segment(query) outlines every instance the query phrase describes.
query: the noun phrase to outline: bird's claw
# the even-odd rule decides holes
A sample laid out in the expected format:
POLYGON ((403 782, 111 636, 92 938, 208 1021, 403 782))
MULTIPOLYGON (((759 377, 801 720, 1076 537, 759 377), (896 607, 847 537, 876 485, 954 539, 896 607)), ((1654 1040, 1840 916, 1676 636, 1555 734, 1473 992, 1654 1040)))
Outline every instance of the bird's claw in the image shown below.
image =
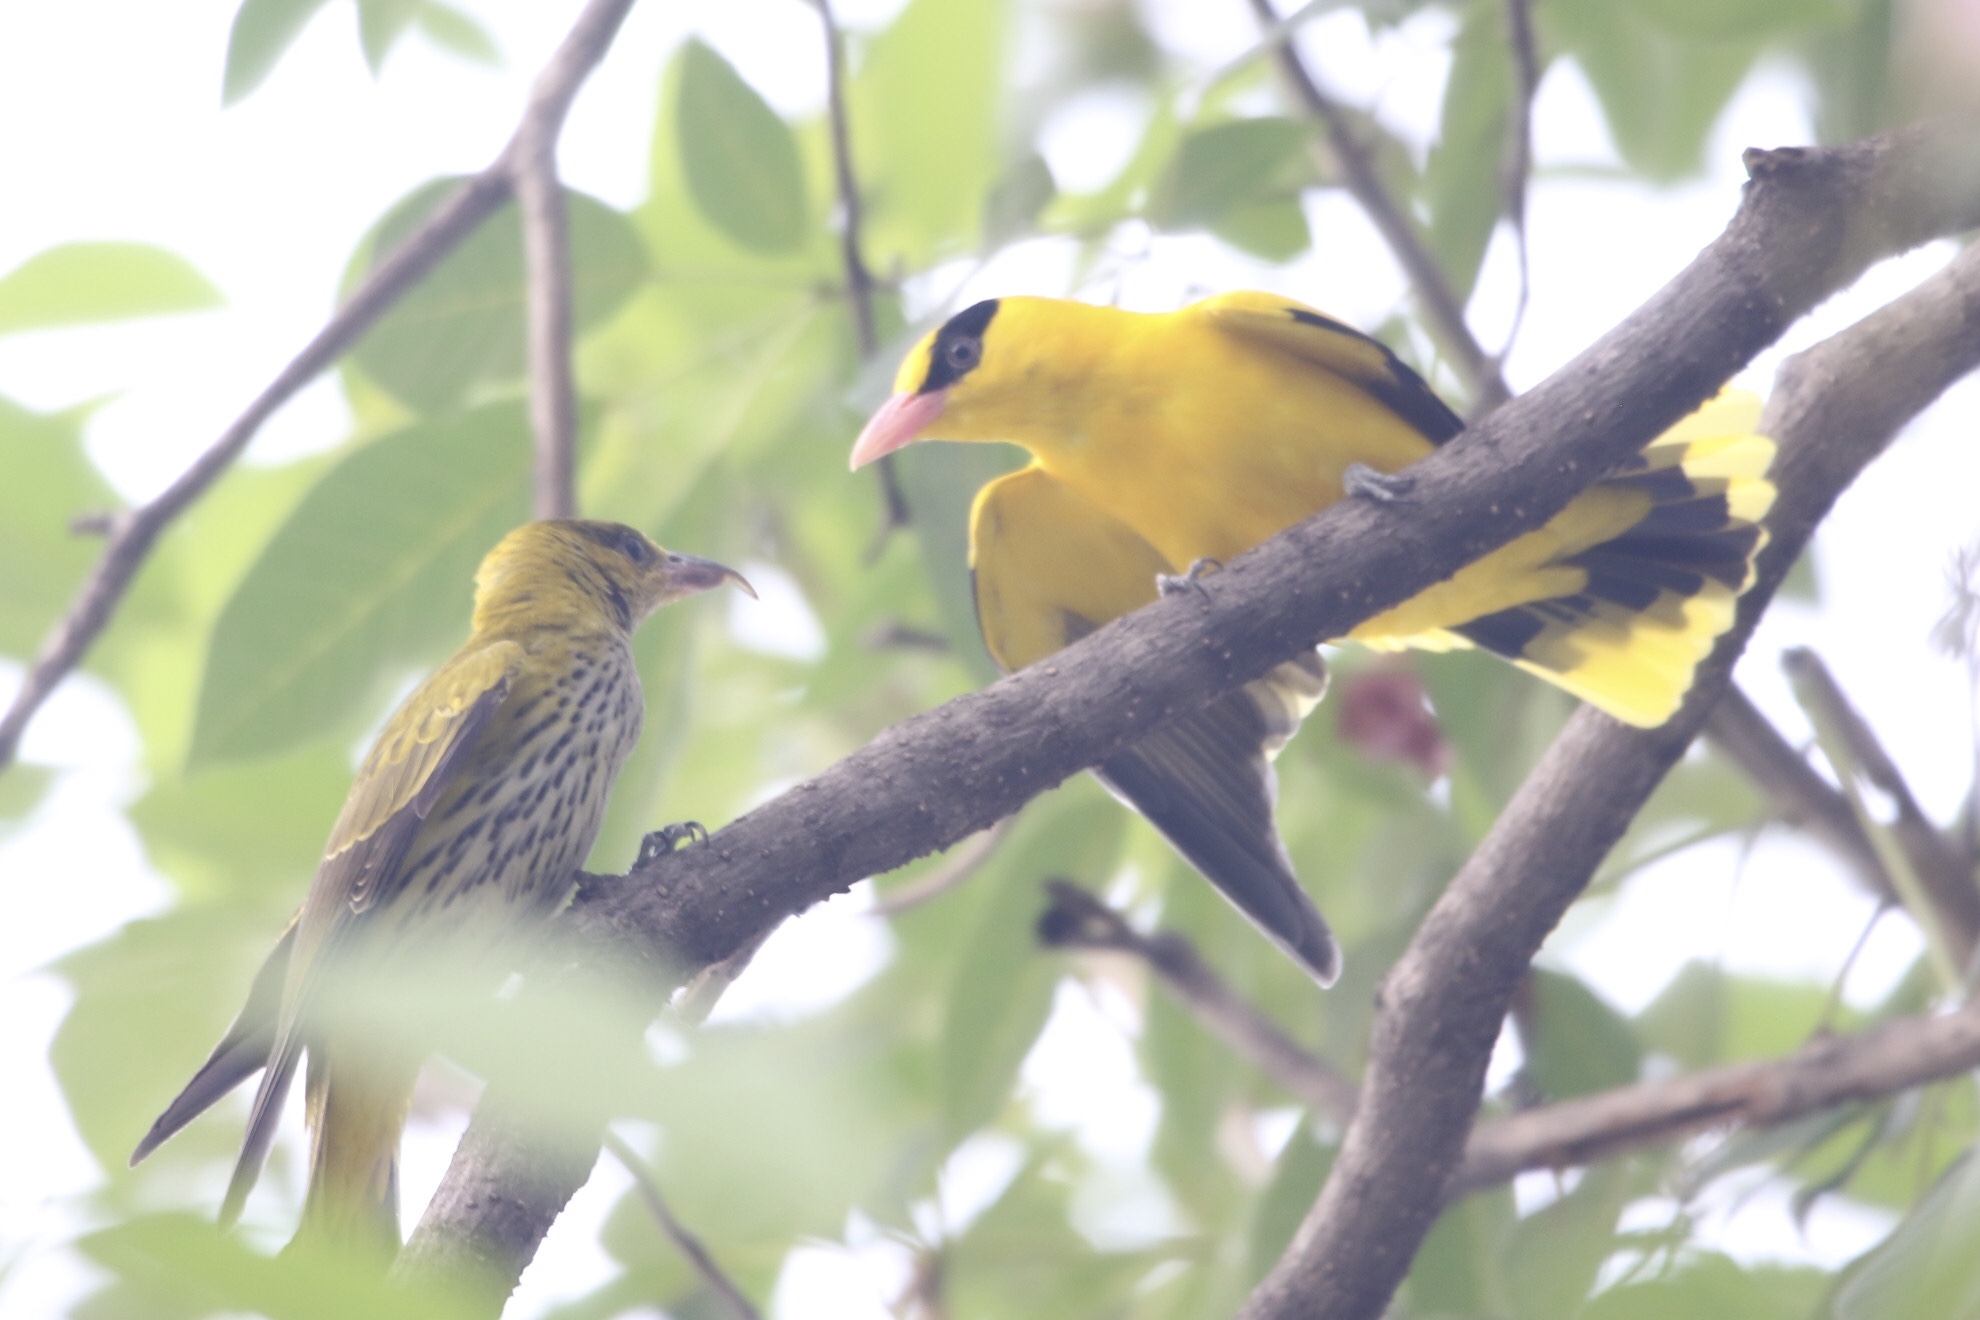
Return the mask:
POLYGON ((1385 473, 1362 463, 1350 463, 1343 472, 1343 487, 1347 494, 1379 504, 1393 504, 1405 497, 1414 485, 1414 477, 1406 473, 1385 473))
POLYGON ((1223 568, 1221 562, 1215 559, 1205 557, 1194 560, 1182 575, 1156 574, 1156 581, 1159 594, 1165 597, 1181 594, 1187 591, 1194 591, 1208 599, 1208 593, 1201 580, 1206 571, 1223 568))
POLYGON ((686 821, 667 825, 645 835, 641 841, 635 865, 642 866, 677 850, 684 843, 707 844, 709 836, 707 831, 699 822, 686 821))

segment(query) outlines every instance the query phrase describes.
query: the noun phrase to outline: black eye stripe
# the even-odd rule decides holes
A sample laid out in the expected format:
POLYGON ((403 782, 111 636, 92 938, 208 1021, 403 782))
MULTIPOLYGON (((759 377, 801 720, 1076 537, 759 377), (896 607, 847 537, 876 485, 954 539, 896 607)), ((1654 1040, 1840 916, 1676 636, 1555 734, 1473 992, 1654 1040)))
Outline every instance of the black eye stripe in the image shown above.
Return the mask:
POLYGON ((951 317, 937 333, 931 352, 927 373, 917 392, 924 393, 945 388, 979 365, 983 355, 983 337, 999 306, 997 300, 984 300, 951 317))

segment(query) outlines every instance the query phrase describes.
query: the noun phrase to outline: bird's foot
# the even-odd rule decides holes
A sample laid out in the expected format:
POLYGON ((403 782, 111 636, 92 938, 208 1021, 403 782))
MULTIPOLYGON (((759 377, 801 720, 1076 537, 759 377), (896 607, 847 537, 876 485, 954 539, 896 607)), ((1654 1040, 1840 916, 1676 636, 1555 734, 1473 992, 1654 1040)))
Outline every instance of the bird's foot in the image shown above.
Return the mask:
POLYGON ((1409 493, 1416 478, 1406 473, 1385 473, 1361 463, 1350 463, 1343 472, 1343 487, 1347 494, 1379 504, 1396 504, 1409 493))
POLYGON ((686 821, 667 825, 643 836, 635 863, 636 868, 676 851, 683 843, 707 844, 709 834, 699 822, 686 821))
POLYGON ((1194 591, 1208 598, 1208 593, 1201 580, 1204 573, 1210 570, 1221 569, 1221 561, 1207 557, 1194 560, 1182 575, 1156 574, 1156 581, 1159 594, 1165 597, 1181 594, 1188 591, 1194 591))

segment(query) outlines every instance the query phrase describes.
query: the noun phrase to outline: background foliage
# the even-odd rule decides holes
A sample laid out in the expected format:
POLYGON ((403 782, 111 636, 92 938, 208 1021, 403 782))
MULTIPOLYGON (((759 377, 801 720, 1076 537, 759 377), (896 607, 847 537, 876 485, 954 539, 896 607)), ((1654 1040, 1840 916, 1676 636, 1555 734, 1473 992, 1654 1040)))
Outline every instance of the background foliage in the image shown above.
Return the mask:
MULTIPOLYGON (((1331 240, 1314 219, 1338 187, 1313 125, 1279 96, 1266 55, 1216 66, 1159 37, 1136 5, 917 0, 850 37, 850 114, 882 351, 863 361, 846 292, 825 118, 786 119, 716 47, 690 39, 660 69, 648 199, 627 211, 573 194, 584 513, 634 523, 668 544, 744 565, 770 592, 773 622, 751 631, 706 604, 673 610, 639 639, 651 712, 591 864, 622 870, 643 832, 669 819, 720 823, 910 715, 991 678, 968 601, 961 517, 974 488, 1012 459, 988 448, 923 446, 900 457, 910 525, 889 531, 877 485, 845 476, 845 452, 903 348, 985 264, 1013 251, 1060 262, 1068 292, 1105 299, 1159 235, 1198 234, 1204 266, 1263 285, 1331 240), (1134 107, 1137 143, 1099 187, 1061 187, 1039 145, 1059 110, 1097 94, 1134 107)), ((1566 699, 1481 659, 1413 660, 1448 743, 1448 762, 1384 759, 1322 711, 1280 760, 1286 841, 1347 949, 1347 976, 1324 996, 1085 779, 1030 806, 967 883, 884 920, 883 955, 852 991, 810 1011, 655 1027, 652 1054, 614 1093, 668 1200, 751 1296, 767 1298, 796 1251, 837 1243, 894 1261, 902 1314, 1226 1316, 1275 1257, 1317 1190, 1336 1139, 1124 963, 1043 954, 1031 938, 1045 876, 1068 876, 1190 937, 1227 978, 1305 1043, 1353 1074, 1381 974, 1567 711, 1566 699), (1130 1041, 1146 1104, 1113 1141, 1070 1132, 1020 1075, 1051 1015, 1068 994, 1096 1002, 1130 1041)), ((51 1054, 76 1126, 106 1171, 74 1246, 103 1270, 80 1314, 192 1315, 390 1305, 341 1293, 342 1275, 278 1267, 204 1229, 239 1133, 238 1113, 200 1123, 137 1173, 122 1172, 128 1149, 231 1017, 252 969, 304 887, 358 747, 398 693, 459 640, 475 561, 530 505, 519 234, 512 211, 488 225, 398 306, 340 366, 354 427, 333 451, 234 471, 164 542, 88 667, 117 691, 141 733, 146 786, 128 814, 178 902, 59 963, 76 997, 51 1054)), ((1409 1316, 1767 1317, 1971 1314, 1980 1279, 1971 1250, 1973 1093, 1964 1079, 1771 1133, 1662 1150, 1465 1199, 1439 1222, 1398 1305, 1409 1316), (1731 1255, 1693 1209, 1730 1184, 1892 1211, 1890 1240, 1855 1264, 1780 1266, 1731 1255)), ((1822 134, 1844 139, 1911 115, 1920 84, 1894 78, 1905 28, 1888 0, 1546 0, 1533 11, 1544 66, 1572 64, 1592 89, 1624 172, 1661 183, 1695 174, 1720 111, 1759 63, 1802 80, 1822 134)), ((1502 1108, 1794 1048, 1812 1033, 1926 1007, 1934 990, 1922 968, 1870 1008, 1842 1008, 1831 988, 1696 962, 1633 1015, 1560 966, 1536 974, 1491 1103, 1502 1108)), ((1441 132, 1427 150, 1372 116, 1351 112, 1461 300, 1470 296, 1510 207, 1503 166, 1518 82, 1497 0, 1308 6, 1311 12, 1417 42, 1440 77, 1441 132)), ((88 409, 48 415, 0 401, 0 652, 29 656, 93 557, 67 521, 112 499, 81 444, 88 409)), ((0 277, 0 334, 201 309, 220 296, 185 260, 139 244, 69 243, 0 277)), ((1682 764, 1605 872, 1591 903, 1673 850, 1766 828, 1763 800, 1712 754, 1682 764)), ((602 1231, 611 1276, 558 1315, 719 1315, 714 1299, 629 1193, 602 1231)), ((490 58, 473 6, 357 0, 359 39, 374 68, 407 40, 490 58)), ((229 100, 283 79, 283 55, 323 0, 244 0, 224 67, 229 100)), ((353 280, 442 195, 435 179, 353 238, 353 280)), ((1458 383, 1403 303, 1380 331, 1461 403, 1458 383)), ((292 1222, 299 1178, 288 1150, 250 1215, 269 1227, 292 1222)), ((0 779, 0 816, 26 819, 51 777, 30 764, 0 779)), ((765 40, 817 41, 803 10, 785 6, 765 40)), ((940 859, 874 882, 882 902, 942 866, 940 859)), ((442 1120, 462 1103, 458 1077, 421 1101, 442 1120)), ((1341 656, 1348 704, 1366 657, 1341 656)))

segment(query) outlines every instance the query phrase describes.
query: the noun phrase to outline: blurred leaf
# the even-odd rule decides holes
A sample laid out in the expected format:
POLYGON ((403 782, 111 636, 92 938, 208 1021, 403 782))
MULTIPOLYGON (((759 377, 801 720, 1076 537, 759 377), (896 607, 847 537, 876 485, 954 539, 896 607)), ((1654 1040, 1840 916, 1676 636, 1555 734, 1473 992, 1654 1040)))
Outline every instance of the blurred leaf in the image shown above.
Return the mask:
MULTIPOLYGON (((494 214, 391 309, 358 344, 351 355, 368 376, 416 412, 429 414, 453 410, 472 400, 473 388, 517 381, 525 369, 525 296, 521 230, 513 205, 494 214)), ((574 327, 579 334, 603 322, 626 303, 647 275, 646 250, 625 216, 591 197, 567 189, 574 327)), ((458 186, 458 180, 444 179, 425 184, 389 210, 363 245, 345 280, 348 288, 414 232, 436 206, 458 186)))
POLYGON ((1505 1246, 1517 1219, 1510 1188, 1500 1187, 1457 1200, 1437 1218, 1412 1262, 1405 1286, 1412 1313, 1425 1315, 1509 1315, 1503 1261, 1505 1246))
POLYGON ((252 1312, 276 1320, 323 1320, 358 1315, 384 1320, 444 1320, 481 1314, 483 1307, 430 1286, 383 1276, 372 1263, 318 1250, 286 1251, 274 1258, 257 1255, 236 1236, 206 1221, 183 1215, 146 1215, 88 1235, 80 1242, 87 1256, 120 1277, 127 1315, 234 1313, 252 1312))
POLYGON ((1509 156, 1507 137, 1514 87, 1503 6, 1493 4, 1466 5, 1461 29, 1452 43, 1453 63, 1443 96, 1440 130, 1425 165, 1421 188, 1430 217, 1425 238, 1460 305, 1469 300, 1494 229, 1505 208, 1504 168, 1509 156))
POLYGON ((1689 1070, 1721 1063, 1783 1056, 1799 1048, 1822 1025, 1834 1030, 1850 1030, 1860 1018, 1844 1007, 1827 1023, 1822 1016, 1832 1005, 1827 988, 1727 973, 1721 966, 1694 960, 1688 963, 1658 997, 1636 1018, 1636 1030, 1646 1048, 1673 1056, 1689 1070))
POLYGON ((898 455, 897 473, 908 501, 923 566, 940 608, 942 625, 955 653, 982 684, 994 681, 1001 674, 981 640, 968 561, 969 512, 978 490, 989 481, 1022 465, 1025 456, 1016 448, 1000 446, 943 444, 914 446, 898 455))
POLYGON ((352 781, 354 767, 346 750, 320 743, 274 760, 218 767, 190 777, 160 776, 130 809, 130 821, 139 829, 150 863, 171 877, 184 898, 234 902, 286 895, 271 911, 298 903, 322 855, 323 844, 352 781))
POLYGON ((243 0, 232 22, 223 78, 223 105, 232 105, 256 90, 298 35, 327 0, 243 0))
POLYGON ((368 66, 374 77, 378 74, 389 51, 409 28, 422 6, 420 0, 357 0, 360 42, 368 66))
POLYGON ((418 6, 414 20, 424 35, 436 46, 461 58, 495 67, 502 65, 501 52, 493 38, 477 19, 456 7, 434 0, 426 0, 418 6))
MULTIPOLYGON (((1854 17, 1847 24, 1812 34, 1805 63, 1815 88, 1814 115, 1818 142, 1834 145, 1864 137, 1902 122, 1904 99, 1898 92, 1897 0, 1857 0, 1854 17)), ((1804 554, 1797 568, 1813 557, 1804 554)))
POLYGON ((54 781, 54 771, 46 767, 16 763, 8 766, 0 776, 0 840, 4 840, 41 802, 54 781))
POLYGON ((1580 1312, 1602 1266, 1616 1247, 1616 1224, 1632 1191, 1627 1165, 1615 1162, 1588 1167, 1573 1191, 1523 1218, 1514 1226, 1506 1254, 1507 1313, 1525 1320, 1569 1320, 1580 1312))
POLYGON ((1288 191, 1288 175, 1302 168, 1309 127, 1289 119, 1264 117, 1237 120, 1187 132, 1149 198, 1146 209, 1148 221, 1161 229, 1180 230, 1210 226, 1234 209, 1288 191))
POLYGON ((1636 0, 1632 7, 1651 23, 1673 35, 1702 42, 1770 38, 1838 24, 1853 15, 1858 7, 1857 0, 1636 0))
POLYGON ((849 89, 849 117, 859 128, 858 169, 868 188, 869 259, 876 269, 887 269, 896 254, 916 267, 943 253, 957 253, 977 247, 985 197, 997 170, 998 83, 1004 67, 1004 6, 996 0, 913 0, 889 28, 874 39, 849 89))
POLYGON ((1063 962, 1039 950, 1033 926, 1045 905, 1042 882, 1047 876, 1063 876, 1094 885, 1109 875, 1121 840, 1122 811, 1105 795, 1080 782, 1029 803, 1009 839, 1001 845, 991 865, 971 882, 995 886, 961 955, 947 1000, 940 1055, 941 1096, 948 1139, 953 1145, 995 1118, 1015 1084, 1019 1069, 1048 1018, 1063 962))
POLYGON ((1254 1287, 1287 1250, 1298 1227, 1312 1207, 1332 1167, 1337 1149, 1317 1141, 1303 1121, 1278 1156, 1272 1179, 1258 1199, 1252 1220, 1248 1280, 1254 1287))
MULTIPOLYGON (((1732 1320, 1805 1320, 1819 1303, 1827 1277, 1816 1269, 1765 1264, 1743 1267, 1716 1251, 1689 1253, 1682 1267, 1661 1278, 1629 1284, 1600 1293, 1581 1314, 1583 1320, 1732 1320)), ((1931 1313, 1890 1311, 1883 1314, 1891 1319, 1908 1314, 1922 1318, 1931 1313)))
POLYGON ((0 652, 21 656, 33 654, 101 552, 101 540, 72 533, 68 523, 79 514, 112 509, 120 503, 85 456, 81 444, 81 417, 74 414, 37 414, 0 396, 0 482, 0 652))
POLYGON ((1759 53, 1758 40, 1724 37, 1707 40, 1685 40, 1645 18, 1640 7, 1614 4, 1607 0, 1555 0, 1548 8, 1551 30, 1563 53, 1571 54, 1589 78, 1600 101, 1613 138, 1630 167, 1660 182, 1698 172, 1708 133, 1759 53))
POLYGON ((375 709, 390 682, 429 662, 465 635, 475 566, 500 537, 527 517, 531 454, 526 424, 520 408, 505 405, 409 429, 353 452, 316 485, 249 571, 215 625, 189 760, 195 766, 264 755, 343 729, 375 709))
POLYGON ((752 249, 773 252, 794 250, 804 239, 808 218, 804 177, 795 139, 789 127, 721 55, 698 39, 690 39, 681 51, 677 127, 680 155, 690 192, 700 212, 737 243, 752 249))
POLYGON ((982 226, 984 247, 993 249, 1034 232, 1040 214, 1056 195, 1056 184, 1047 163, 1034 151, 1018 158, 997 181, 986 198, 982 226))
POLYGON ((203 310, 225 303, 218 289, 184 258, 149 244, 122 242, 73 242, 45 249, 0 278, 0 334, 203 310))
POLYGON ((1530 1032, 1522 1037, 1527 1053, 1525 1071, 1547 1100, 1561 1100, 1637 1081, 1642 1051, 1629 1020, 1576 977, 1537 968, 1531 974, 1530 1032))
POLYGON ((1308 249, 1313 240, 1304 209, 1297 197, 1283 198, 1237 206, 1221 215, 1209 226, 1212 233, 1237 248, 1267 261, 1285 263, 1308 249))

